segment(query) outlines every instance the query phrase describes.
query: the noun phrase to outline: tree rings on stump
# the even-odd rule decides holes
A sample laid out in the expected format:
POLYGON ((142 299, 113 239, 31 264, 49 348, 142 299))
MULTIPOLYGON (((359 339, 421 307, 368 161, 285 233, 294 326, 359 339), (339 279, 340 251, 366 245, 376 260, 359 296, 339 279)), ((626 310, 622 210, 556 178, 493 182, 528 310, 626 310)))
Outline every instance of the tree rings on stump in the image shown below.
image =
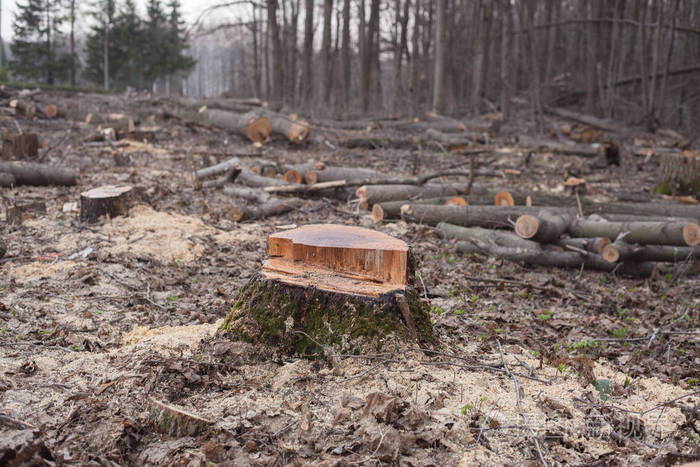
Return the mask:
POLYGON ((103 186, 81 193, 80 198, 81 203, 80 210, 80 221, 88 223, 94 223, 102 216, 106 215, 110 217, 115 217, 121 215, 127 215, 133 199, 132 195, 134 191, 131 186, 103 186))
POLYGON ((267 118, 259 116, 254 116, 247 124, 245 131, 245 135, 253 142, 264 144, 268 142, 271 129, 271 123, 267 118))
POLYGON ((514 200, 510 192, 506 191, 499 191, 495 196, 494 205, 499 206, 514 206, 515 204, 514 200))
POLYGON ((268 258, 260 270, 241 291, 219 332, 233 338, 273 347, 285 354, 309 355, 322 353, 327 345, 338 351, 360 352, 365 349, 376 350, 391 342, 433 343, 434 337, 427 307, 413 286, 412 256, 405 242, 376 231, 357 227, 316 224, 269 235, 267 248, 268 258))

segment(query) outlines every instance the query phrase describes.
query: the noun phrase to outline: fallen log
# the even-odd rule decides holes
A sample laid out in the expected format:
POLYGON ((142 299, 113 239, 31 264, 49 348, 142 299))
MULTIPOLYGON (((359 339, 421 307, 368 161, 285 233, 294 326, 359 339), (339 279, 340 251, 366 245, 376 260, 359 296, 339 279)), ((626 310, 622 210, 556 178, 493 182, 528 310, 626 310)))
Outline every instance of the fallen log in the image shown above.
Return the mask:
POLYGON ((408 204, 435 205, 453 205, 464 206, 468 205, 467 201, 462 197, 456 196, 454 197, 442 197, 423 199, 411 201, 409 200, 393 201, 382 203, 376 203, 372 208, 371 215, 375 222, 379 222, 386 220, 401 219, 401 206, 408 204))
POLYGON ((696 218, 688 217, 673 217, 649 215, 623 214, 616 213, 616 214, 605 213, 601 214, 591 214, 586 217, 586 220, 606 222, 632 222, 641 221, 664 222, 697 222, 696 218))
POLYGON ((236 158, 232 158, 225 161, 212 166, 201 169, 194 172, 193 175, 194 179, 197 180, 208 177, 225 173, 231 168, 240 165, 240 159, 236 158))
POLYGON ((251 164, 250 168, 251 172, 268 177, 274 177, 278 175, 280 171, 277 165, 274 161, 266 160, 256 160, 251 164))
MULTIPOLYGON (((467 192, 468 184, 444 184, 410 185, 396 185, 370 185, 360 186, 356 191, 356 196, 360 199, 362 208, 366 209, 375 204, 392 201, 421 198, 429 198, 460 195, 467 192)), ((481 187, 473 186, 472 193, 481 191, 481 187)))
POLYGON ((209 126, 223 129, 246 137, 250 140, 256 143, 265 144, 269 141, 270 133, 272 130, 271 122, 265 117, 259 114, 259 111, 255 110, 242 114, 216 109, 205 109, 198 113, 196 118, 199 122, 209 126))
POLYGON ((277 199, 269 201, 264 204, 256 206, 234 206, 227 211, 226 216, 230 220, 238 222, 250 220, 257 220, 280 215, 300 208, 303 204, 303 200, 296 198, 289 198, 287 199, 277 199))
POLYGON ((545 152, 549 152, 567 155, 573 155, 587 157, 596 157, 603 154, 604 148, 601 144, 581 144, 570 142, 558 142, 550 140, 536 139, 524 135, 519 137, 518 147, 545 152))
POLYGON ((312 185, 316 183, 343 180, 350 182, 369 179, 377 176, 377 172, 372 169, 341 167, 326 167, 321 170, 317 169, 312 169, 307 171, 304 178, 307 184, 312 185))
POLYGON ((270 194, 260 189, 233 185, 224 186, 223 192, 227 195, 259 203, 267 203, 271 198, 270 194))
POLYGON ((321 162, 310 162, 305 164, 291 165, 285 165, 281 168, 284 170, 283 179, 288 183, 296 183, 294 184, 304 183, 306 174, 310 170, 322 170, 325 168, 325 164, 321 162))
POLYGON ((313 185, 295 184, 283 184, 275 186, 269 186, 263 187, 264 191, 271 193, 283 193, 301 195, 306 194, 323 192, 325 190, 341 188, 346 187, 346 183, 343 179, 338 181, 334 181, 317 183, 313 185))
POLYGON ((57 185, 71 186, 76 184, 78 175, 77 172, 71 170, 43 164, 11 161, 12 162, 0 162, 0 173, 8 173, 14 176, 16 185, 32 185, 36 186, 57 185))
POLYGON ((542 208, 537 208, 520 206, 516 207, 494 206, 437 206, 414 204, 406 204, 401 209, 401 217, 404 221, 432 225, 436 225, 441 222, 445 222, 466 227, 509 228, 514 224, 518 217, 524 214, 537 214, 542 208))
POLYGON ((618 239, 606 248, 603 255, 609 262, 627 261, 676 262, 680 262, 687 261, 692 258, 700 258, 700 246, 686 247, 663 245, 632 245, 626 242, 622 239, 618 239))
POLYGON ((615 122, 598 118, 593 116, 576 112, 561 108, 545 106, 544 108, 545 112, 564 118, 578 122, 601 129, 607 131, 624 134, 630 132, 630 128, 615 122))
POLYGON ((202 182, 195 188, 205 189, 220 188, 228 184, 233 183, 238 176, 243 170, 238 166, 232 166, 228 171, 221 176, 216 179, 212 180, 207 180, 202 182))
POLYGON ((257 110, 257 114, 267 119, 271 126, 271 130, 275 133, 286 137, 291 142, 295 144, 301 144, 309 138, 310 134, 310 127, 308 123, 302 120, 298 120, 266 109, 257 110))
POLYGON ((697 223, 687 222, 603 222, 580 219, 573 222, 568 229, 570 235, 576 237, 604 237, 616 239, 621 234, 626 233, 625 240, 630 243, 647 244, 656 244, 686 246, 692 246, 700 244, 700 228, 697 223))
POLYGON ((1 172, 0 173, 0 187, 12 187, 16 185, 16 181, 15 177, 11 173, 1 172))
POLYGON ((541 250, 541 246, 539 243, 521 238, 514 233, 504 230, 496 230, 486 229, 479 227, 464 227, 444 222, 437 224, 436 229, 442 238, 455 239, 461 241, 466 241, 477 240, 485 242, 493 242, 503 247, 516 248, 535 250, 541 250))
POLYGON ((571 238, 561 239, 555 244, 565 249, 569 249, 575 251, 586 251, 598 254, 604 257, 603 253, 606 247, 611 244, 611 240, 606 237, 598 237, 594 238, 571 238))
POLYGON ((592 253, 582 254, 577 252, 546 250, 547 251, 504 247, 491 242, 473 240, 458 242, 457 250, 462 253, 477 253, 500 258, 515 262, 552 267, 568 268, 598 270, 633 277, 649 277, 660 267, 659 263, 648 262, 612 263, 608 262, 599 255, 592 253))
POLYGON ((530 239, 542 243, 550 243, 556 241, 569 227, 574 219, 574 216, 569 213, 556 213, 547 210, 543 210, 536 215, 532 215, 526 214, 519 217, 516 222, 514 228, 517 235, 525 239, 530 239))
POLYGON ((255 188, 278 187, 288 185, 282 180, 277 178, 267 177, 259 175, 247 170, 243 170, 237 177, 237 181, 243 185, 255 188))
POLYGON ((9 106, 15 109, 16 115, 25 118, 29 119, 33 118, 36 114, 37 110, 36 105, 33 101, 25 100, 14 99, 10 101, 9 106))

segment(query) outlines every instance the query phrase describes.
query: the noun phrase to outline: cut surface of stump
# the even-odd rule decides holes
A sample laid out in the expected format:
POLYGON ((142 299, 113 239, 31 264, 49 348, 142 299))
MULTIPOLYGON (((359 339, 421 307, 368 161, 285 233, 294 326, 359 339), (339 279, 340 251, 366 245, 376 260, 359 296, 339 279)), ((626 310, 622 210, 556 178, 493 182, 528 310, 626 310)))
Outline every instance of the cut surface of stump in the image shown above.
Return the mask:
POLYGON ((413 285, 412 261, 409 246, 404 242, 377 231, 351 226, 316 224, 273 234, 268 237, 267 258, 258 274, 244 287, 220 331, 235 338, 274 347, 285 353, 305 355, 323 352, 326 345, 336 349, 358 351, 367 347, 375 349, 381 348, 392 336, 402 342, 432 342, 434 338, 427 309, 413 285))
POLYGON ((127 215, 132 202, 133 187, 129 186, 113 186, 109 185, 92 189, 80 194, 80 220, 83 222, 92 223, 96 222, 102 216, 115 217, 121 215, 127 215))

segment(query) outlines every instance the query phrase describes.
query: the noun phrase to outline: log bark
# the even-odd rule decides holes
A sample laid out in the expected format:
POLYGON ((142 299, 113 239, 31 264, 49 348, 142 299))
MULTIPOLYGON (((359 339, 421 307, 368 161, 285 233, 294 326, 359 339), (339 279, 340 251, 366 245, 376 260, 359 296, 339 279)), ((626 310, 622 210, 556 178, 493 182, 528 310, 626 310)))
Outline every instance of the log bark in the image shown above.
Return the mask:
POLYGON ((25 118, 30 119, 35 116, 37 111, 36 104, 30 100, 23 100, 15 99, 10 102, 10 107, 14 108, 16 115, 25 118))
POLYGON ((687 151, 682 153, 678 154, 667 154, 659 155, 660 163, 658 181, 656 191, 664 194, 677 195, 686 195, 695 196, 700 194, 700 155, 687 151))
POLYGON ((32 185, 37 186, 56 185, 71 186, 76 184, 78 175, 75 171, 37 163, 15 162, 0 162, 0 173, 8 173, 15 177, 16 185, 32 185))
POLYGON ((494 230, 477 227, 464 227, 444 222, 441 222, 435 227, 439 234, 444 238, 462 241, 467 241, 476 240, 484 242, 493 242, 499 246, 511 248, 517 248, 533 250, 542 250, 541 245, 533 241, 524 239, 511 232, 503 230, 494 230))
POLYGON ((266 346, 281 354, 306 356, 326 353, 329 358, 337 351, 362 352, 381 348, 402 342, 433 344, 435 340, 426 304, 421 301, 415 287, 409 249, 405 243, 381 233, 356 227, 331 225, 308 225, 301 228, 272 234, 268 239, 267 258, 260 272, 244 287, 219 331, 220 335, 266 346))
MULTIPOLYGON (((411 199, 429 198, 447 196, 456 196, 467 192, 468 188, 468 184, 428 184, 424 185, 368 185, 359 187, 356 191, 356 196, 360 199, 362 208, 366 209, 378 203, 411 199)), ((472 187, 472 193, 481 191, 481 187, 472 187)))
POLYGON ((12 187, 16 185, 16 181, 15 177, 11 173, 1 172, 0 173, 0 187, 12 187))
POLYGON ((230 185, 223 188, 224 194, 235 197, 258 203, 266 203, 271 200, 271 195, 263 190, 254 188, 230 185))
POLYGON ((574 238, 560 239, 556 244, 562 248, 569 249, 581 250, 603 255, 605 247, 611 244, 611 240, 606 237, 597 237, 593 238, 574 238))
POLYGON ((308 170, 305 175, 305 180, 307 184, 312 185, 316 183, 343 180, 350 182, 368 179, 377 176, 377 172, 372 169, 342 167, 326 167, 322 170, 308 170))
POLYGON ((222 110, 214 109, 206 109, 197 113, 196 119, 199 123, 214 127, 220 128, 236 134, 244 136, 255 143, 266 144, 269 140, 272 129, 271 122, 265 117, 259 114, 259 110, 254 110, 244 114, 240 114, 222 110))
POLYGON ((288 185, 281 179, 275 178, 258 175, 250 171, 244 170, 237 176, 237 181, 243 185, 250 187, 257 188, 261 188, 277 186, 283 186, 288 185))
POLYGON ((118 216, 126 216, 135 199, 135 190, 130 186, 104 186, 81 193, 80 198, 80 218, 81 222, 90 223, 94 223, 98 221, 100 217, 105 216, 112 218, 118 216))
POLYGON ((19 159, 34 158, 38 155, 39 143, 39 139, 37 133, 24 133, 22 134, 9 136, 3 140, 2 153, 3 159, 19 159))
POLYGON ((646 262, 617 264, 608 262, 600 256, 592 253, 584 254, 575 252, 547 250, 547 251, 503 247, 489 242, 473 240, 469 242, 458 242, 457 250, 462 253, 477 253, 497 257, 511 261, 543 266, 580 269, 583 265, 584 269, 603 271, 633 277, 650 277, 659 267, 658 263, 646 262))
POLYGON ((379 222, 385 220, 401 219, 401 206, 408 204, 435 205, 456 205, 465 206, 469 203, 462 197, 438 197, 436 198, 432 198, 417 200, 409 200, 393 201, 382 203, 376 203, 372 208, 371 215, 375 222, 379 222))
POLYGON ((573 155, 587 157, 597 157, 604 153, 604 149, 601 145, 595 144, 594 145, 563 142, 531 138, 526 136, 520 136, 518 146, 522 148, 541 151, 549 152, 566 155, 573 155))
POLYGON ((568 213, 556 213, 544 210, 536 215, 531 215, 527 214, 519 217, 515 224, 515 231, 518 236, 525 239, 530 239, 542 243, 551 243, 557 240, 568 228, 575 217, 568 213))
POLYGON ((568 230, 569 234, 575 237, 604 237, 615 239, 621 234, 626 233, 625 240, 630 243, 674 245, 683 246, 692 246, 700 244, 700 228, 697 223, 685 222, 602 222, 579 219, 573 222, 568 230))
POLYGON ((281 173, 277 165, 274 161, 260 159, 253 162, 250 166, 251 172, 268 177, 275 177, 281 173))
POLYGON ((239 158, 232 158, 225 161, 212 166, 201 169, 194 172, 193 176, 195 180, 200 180, 208 177, 225 173, 233 167, 239 166, 241 162, 239 158))
POLYGON ((606 248, 606 258, 610 261, 638 261, 661 262, 682 262, 687 261, 692 258, 700 258, 700 246, 686 247, 663 245, 632 245, 619 238, 617 241, 606 248))
POLYGON ((226 216, 230 220, 238 222, 250 220, 256 220, 281 215, 300 208, 303 204, 303 200, 296 198, 290 198, 288 199, 281 199, 269 200, 264 204, 257 206, 234 206, 227 211, 226 216))
POLYGON ((445 222, 466 227, 509 228, 514 224, 518 217, 524 214, 538 214, 541 208, 526 207, 482 206, 428 206, 416 204, 407 204, 401 208, 401 216, 404 221, 432 225, 436 225, 441 222, 445 222))

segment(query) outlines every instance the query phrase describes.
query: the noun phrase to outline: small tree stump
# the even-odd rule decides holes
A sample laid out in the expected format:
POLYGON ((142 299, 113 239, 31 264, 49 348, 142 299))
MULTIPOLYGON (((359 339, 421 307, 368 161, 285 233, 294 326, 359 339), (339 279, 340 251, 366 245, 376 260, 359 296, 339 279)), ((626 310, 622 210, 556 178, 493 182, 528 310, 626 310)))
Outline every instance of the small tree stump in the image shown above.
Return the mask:
POLYGON ((121 215, 127 215, 130 207, 133 202, 133 195, 134 191, 131 186, 103 186, 81 193, 80 198, 80 219, 82 222, 91 223, 97 222, 101 216, 115 217, 121 215))
POLYGON ((657 186, 656 191, 663 194, 676 195, 687 195, 694 196, 700 194, 700 155, 689 151, 685 151, 682 153, 670 153, 657 155, 661 161, 659 169, 659 183, 657 186))
POLYGON ((219 332, 232 338, 273 347, 284 354, 308 355, 322 353, 327 346, 339 351, 360 352, 365 349, 378 350, 392 338, 399 342, 433 343, 434 337, 427 307, 413 286, 412 256, 406 243, 382 233, 363 228, 337 225, 310 225, 270 235, 267 249, 268 257, 261 269, 242 290, 219 332))
POLYGON ((35 133, 24 133, 22 134, 9 136, 3 140, 2 153, 3 159, 19 159, 34 158, 38 155, 39 143, 38 135, 35 133))

